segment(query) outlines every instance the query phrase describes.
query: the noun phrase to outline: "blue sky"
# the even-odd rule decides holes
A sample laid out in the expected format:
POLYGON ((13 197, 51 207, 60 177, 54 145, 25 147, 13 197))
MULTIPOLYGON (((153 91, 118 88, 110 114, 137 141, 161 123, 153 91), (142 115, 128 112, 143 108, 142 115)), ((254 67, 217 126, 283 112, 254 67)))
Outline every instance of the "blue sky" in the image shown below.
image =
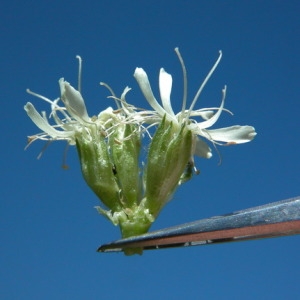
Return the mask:
POLYGON ((2 2, 0 14, 2 116, 1 179, 1 266, 0 295, 2 299, 126 299, 181 298, 236 299, 290 299, 300 295, 299 281, 300 269, 299 250, 300 236, 247 242, 147 252, 142 256, 127 257, 121 254, 100 254, 95 251, 99 245, 120 238, 119 231, 96 212, 93 207, 98 204, 98 200, 85 184, 81 176, 75 148, 70 149, 67 159, 70 169, 66 171, 61 168, 65 143, 51 144, 39 161, 36 157, 44 145, 37 141, 25 152, 26 136, 39 132, 23 110, 24 103, 31 101, 41 110, 49 108, 46 104, 25 93, 26 87, 53 99, 59 95, 58 79, 62 77, 77 86, 77 53, 83 57, 83 93, 90 115, 95 114, 113 104, 106 97, 108 92, 99 86, 100 80, 109 83, 119 95, 126 85, 133 88, 131 99, 136 104, 146 104, 132 75, 136 67, 143 67, 147 72, 157 95, 158 69, 163 66, 174 78, 172 97, 175 107, 180 108, 182 91, 181 69, 174 51, 179 46, 188 71, 190 100, 217 57, 219 49, 223 50, 223 59, 199 100, 198 107, 218 106, 220 102, 222 86, 228 85, 226 107, 234 112, 234 116, 223 115, 215 126, 220 127, 236 124, 254 125, 259 134, 253 142, 239 146, 218 148, 222 156, 221 166, 216 152, 211 160, 196 160, 201 174, 178 190, 173 201, 167 205, 152 228, 152 230, 300 195, 299 124, 300 33, 300 1, 170 1, 10 1, 2 2))

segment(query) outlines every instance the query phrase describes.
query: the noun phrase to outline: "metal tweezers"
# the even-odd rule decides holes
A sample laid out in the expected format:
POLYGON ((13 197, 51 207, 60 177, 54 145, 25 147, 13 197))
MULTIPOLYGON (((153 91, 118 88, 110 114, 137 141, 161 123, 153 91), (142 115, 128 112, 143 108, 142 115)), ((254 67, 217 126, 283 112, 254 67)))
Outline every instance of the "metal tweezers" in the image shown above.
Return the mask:
POLYGON ((102 252, 116 252, 123 251, 130 248, 139 248, 143 250, 181 247, 239 241, 267 238, 300 234, 300 196, 285 200, 243 210, 220 216, 217 216, 151 232, 146 234, 118 240, 111 243, 100 246, 97 251, 102 252))

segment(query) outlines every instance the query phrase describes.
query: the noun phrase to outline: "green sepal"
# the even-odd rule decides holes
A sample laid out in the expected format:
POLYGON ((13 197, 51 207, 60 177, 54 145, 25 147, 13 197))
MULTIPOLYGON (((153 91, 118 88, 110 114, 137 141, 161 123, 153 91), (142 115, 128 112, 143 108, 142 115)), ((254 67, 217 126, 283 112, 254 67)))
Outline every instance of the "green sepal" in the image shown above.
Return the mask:
POLYGON ((152 140, 149 151, 146 172, 146 204, 150 211, 156 217, 162 208, 170 199, 180 182, 181 177, 188 164, 191 155, 192 147, 192 132, 184 126, 177 128, 170 122, 166 121, 164 117, 152 140))
POLYGON ((117 127, 113 135, 110 136, 109 141, 115 170, 114 171, 116 177, 118 181, 119 186, 121 193, 121 198, 120 200, 126 208, 130 208, 138 204, 139 198, 141 197, 140 192, 140 186, 139 179, 140 181, 139 170, 139 162, 140 144, 141 146, 140 137, 140 133, 136 131, 136 126, 130 124, 127 124, 117 127))
POLYGON ((77 150, 79 155, 82 173, 85 180, 89 186, 103 203, 110 209, 114 211, 120 211, 122 207, 119 196, 120 193, 117 181, 114 174, 114 166, 111 160, 107 143, 105 136, 101 132, 97 131, 96 127, 90 127, 92 134, 85 135, 84 133, 77 134, 76 141, 77 150))

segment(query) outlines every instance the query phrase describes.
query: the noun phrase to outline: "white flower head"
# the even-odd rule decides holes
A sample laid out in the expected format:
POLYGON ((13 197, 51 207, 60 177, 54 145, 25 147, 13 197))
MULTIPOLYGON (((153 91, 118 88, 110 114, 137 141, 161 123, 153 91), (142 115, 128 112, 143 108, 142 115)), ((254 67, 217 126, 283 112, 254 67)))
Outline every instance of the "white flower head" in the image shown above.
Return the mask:
MULTIPOLYGON (((77 56, 79 60, 79 82, 78 90, 71 86, 71 84, 62 78, 59 81, 60 91, 61 97, 54 100, 51 100, 39 94, 27 90, 27 92, 49 103, 51 107, 51 112, 48 117, 53 119, 55 124, 51 125, 45 112, 44 111, 40 114, 35 108, 33 104, 29 102, 24 106, 24 108, 30 118, 42 132, 33 136, 29 136, 29 144, 37 139, 50 141, 59 140, 65 140, 71 145, 76 145, 76 134, 82 134, 88 136, 95 127, 99 130, 107 131, 104 133, 107 134, 114 128, 108 128, 112 123, 119 124, 125 118, 122 111, 116 114, 110 106, 96 117, 89 117, 84 100, 81 94, 80 88, 81 74, 81 58, 77 56), (62 106, 59 105, 60 101, 62 102, 62 106)), ((125 99, 125 95, 130 89, 126 88, 122 94, 122 98, 125 99)))
MULTIPOLYGON (((28 90, 29 93, 49 103, 51 111, 48 117, 44 111, 39 113, 32 103, 28 102, 24 108, 30 118, 42 132, 29 137, 29 144, 37 139, 49 141, 62 140, 67 141, 71 145, 76 145, 83 177, 88 185, 103 203, 105 208, 97 207, 98 211, 112 221, 114 225, 119 225, 124 238, 145 233, 149 228, 164 206, 171 198, 178 186, 192 178, 193 172, 193 154, 207 158, 212 156, 211 150, 202 137, 210 141, 214 144, 235 144, 249 142, 257 134, 252 126, 234 126, 218 129, 208 129, 216 123, 223 110, 229 112, 224 107, 226 91, 226 85, 222 92, 223 96, 219 107, 193 109, 205 85, 221 60, 222 52, 198 90, 190 106, 186 109, 187 97, 187 76, 185 66, 177 47, 176 49, 183 71, 183 102, 181 111, 175 115, 171 103, 172 77, 162 68, 159 75, 159 86, 161 105, 154 96, 146 72, 141 68, 136 68, 134 75, 143 93, 153 110, 142 110, 126 102, 125 97, 130 88, 126 87, 120 98, 116 97, 112 89, 106 83, 101 83, 110 91, 117 106, 117 111, 109 107, 94 117, 89 117, 81 91, 81 59, 78 55, 79 63, 78 89, 73 88, 70 83, 61 78, 59 82, 60 90, 60 97, 52 100, 28 90), (141 150, 145 149, 142 143, 145 130, 152 138, 146 153, 146 163, 141 162, 141 150), (158 125, 155 133, 151 136, 148 129, 153 125, 158 125), (203 118, 200 122, 194 118, 203 118), (53 120, 51 125, 49 119, 53 120)), ((126 254, 141 253, 142 249, 136 248, 125 250, 126 254)))
POLYGON ((193 154, 203 157, 208 158, 212 156, 211 150, 206 143, 197 137, 200 136, 205 138, 215 144, 237 144, 251 141, 256 135, 255 129, 251 126, 239 126, 239 125, 217 129, 207 129, 214 125, 220 116, 223 110, 228 111, 224 107, 226 92, 226 85, 222 91, 223 96, 220 107, 216 108, 212 108, 194 109, 196 103, 205 85, 220 62, 222 55, 221 50, 217 60, 198 90, 188 110, 186 109, 187 95, 187 75, 185 65, 179 51, 177 47, 175 50, 179 58, 183 72, 184 90, 182 110, 175 115, 171 103, 172 76, 166 72, 163 68, 160 69, 159 78, 159 88, 162 105, 160 105, 154 96, 146 72, 141 68, 135 68, 134 76, 137 81, 144 96, 154 111, 140 112, 132 118, 138 119, 142 113, 144 117, 144 122, 152 124, 159 124, 164 116, 169 121, 179 128, 184 124, 191 130, 194 135, 194 145, 193 154), (200 117, 204 120, 199 122, 192 117, 200 117))

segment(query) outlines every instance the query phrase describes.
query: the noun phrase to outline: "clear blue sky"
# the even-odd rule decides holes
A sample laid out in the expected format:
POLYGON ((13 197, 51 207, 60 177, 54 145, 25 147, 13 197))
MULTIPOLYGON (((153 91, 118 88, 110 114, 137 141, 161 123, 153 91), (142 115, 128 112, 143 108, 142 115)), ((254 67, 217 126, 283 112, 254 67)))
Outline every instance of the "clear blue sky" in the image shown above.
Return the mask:
POLYGON ((233 118, 225 115, 218 122, 217 127, 239 124, 255 125, 258 135, 252 143, 231 147, 219 147, 223 163, 219 167, 217 152, 210 161, 196 160, 202 173, 180 189, 152 227, 156 229, 300 195, 299 120, 300 98, 299 94, 300 64, 300 1, 184 1, 180 0, 152 1, 26 1, 6 0, 1 5, 0 17, 2 114, 1 119, 1 211, 0 299, 163 299, 190 299, 292 299, 300 296, 299 277, 300 273, 299 236, 248 242, 147 252, 142 256, 127 257, 121 254, 107 254, 95 253, 99 245, 120 238, 119 231, 98 214, 93 207, 99 202, 81 178, 75 148, 70 149, 68 156, 69 171, 63 170, 61 166, 65 144, 57 142, 50 145, 40 160, 35 159, 43 146, 43 142, 36 142, 25 152, 26 136, 39 132, 22 109, 27 100, 36 104, 39 110, 48 109, 47 105, 25 93, 26 87, 51 98, 59 96, 58 79, 62 77, 77 86, 77 53, 83 57, 83 92, 90 114, 95 114, 112 104, 106 97, 108 92, 97 83, 104 81, 110 84, 119 94, 127 84, 133 88, 131 99, 146 106, 133 77, 134 67, 142 67, 147 71, 156 94, 159 68, 163 67, 174 76, 173 100, 179 108, 182 92, 181 69, 173 49, 179 46, 188 70, 190 100, 222 48, 223 59, 200 99, 198 107, 218 106, 220 102, 221 89, 225 83, 228 87, 226 107, 235 112, 233 118))

